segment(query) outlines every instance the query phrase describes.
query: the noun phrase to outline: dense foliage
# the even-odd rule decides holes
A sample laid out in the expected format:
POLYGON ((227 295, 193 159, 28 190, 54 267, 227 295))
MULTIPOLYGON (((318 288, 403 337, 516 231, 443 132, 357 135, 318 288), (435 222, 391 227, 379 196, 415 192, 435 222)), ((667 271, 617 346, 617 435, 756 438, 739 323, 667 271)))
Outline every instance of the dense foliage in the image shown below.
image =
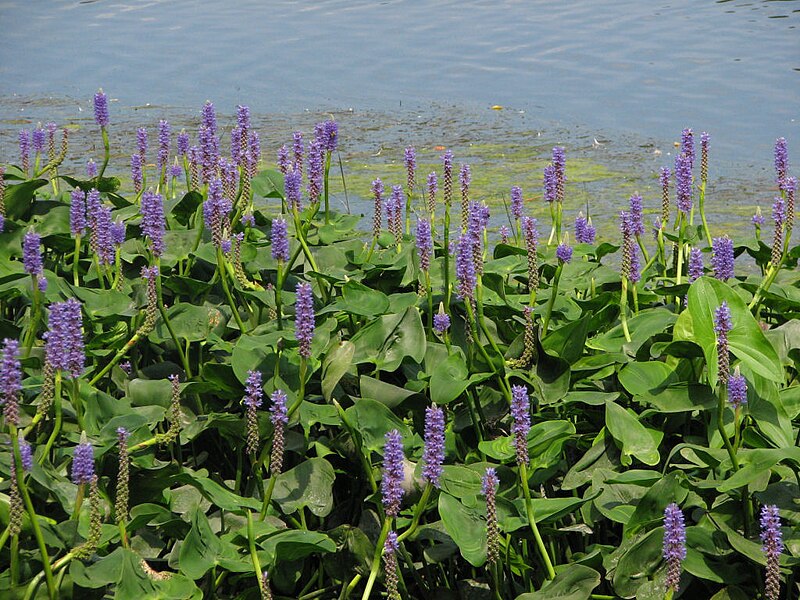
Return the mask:
POLYGON ((506 226, 470 197, 471 170, 446 151, 439 176, 416 173, 414 148, 406 149, 407 180, 392 188, 376 179, 374 231, 359 230, 360 217, 329 210, 329 174, 339 141, 336 123, 325 120, 308 140, 299 134, 278 152, 278 168, 268 168, 245 106, 224 137, 211 104, 204 106, 196 146, 162 120, 149 162, 146 130, 130 141, 130 186, 108 175, 110 117, 103 92, 95 96, 95 116, 106 159, 80 175, 63 173, 67 131, 60 151, 55 125, 20 134, 21 159, 0 177, 0 399, 4 409, 0 459, 0 591, 11 598, 509 598, 518 600, 671 597, 728 599, 797 597, 800 556, 800 384, 800 277, 796 269, 800 249, 791 247, 796 181, 789 175, 784 140, 775 147, 778 191, 771 226, 754 217, 755 235, 746 241, 712 237, 704 215, 709 139, 704 133, 697 156, 691 130, 685 130, 674 172, 661 171, 661 199, 631 198, 620 217, 620 238, 598 243, 591 220, 581 215, 567 228, 563 207, 569 205, 569 163, 561 147, 544 173, 544 195, 531 201, 513 188, 506 226), (644 225, 644 212, 659 216, 653 227, 644 225), (230 156, 219 148, 230 137, 230 156))

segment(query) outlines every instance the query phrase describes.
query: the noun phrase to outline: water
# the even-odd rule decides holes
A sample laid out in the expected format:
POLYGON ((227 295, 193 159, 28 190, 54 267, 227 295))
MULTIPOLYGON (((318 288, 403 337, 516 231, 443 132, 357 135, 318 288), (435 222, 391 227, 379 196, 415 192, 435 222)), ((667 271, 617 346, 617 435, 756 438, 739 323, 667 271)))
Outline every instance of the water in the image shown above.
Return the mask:
POLYGON ((660 164, 671 165, 672 144, 684 126, 713 133, 714 178, 739 191, 751 179, 760 186, 771 178, 771 152, 775 137, 786 136, 792 149, 799 148, 800 96, 800 1, 620 1, 600 4, 594 1, 491 0, 383 1, 350 0, 205 2, 198 0, 52 0, 4 1, 0 5, 4 33, 0 41, 0 149, 11 147, 19 123, 38 119, 72 123, 87 118, 92 94, 101 85, 117 101, 111 106, 118 119, 152 125, 164 114, 195 116, 201 103, 210 97, 223 112, 232 112, 238 102, 285 125, 282 140, 291 129, 287 116, 302 121, 304 115, 353 115, 347 136, 362 140, 365 157, 377 152, 382 144, 428 143, 459 144, 501 142, 511 134, 544 133, 548 141, 566 144, 569 150, 613 149, 613 157, 626 156, 650 177, 660 164), (622 144, 642 151, 622 151, 622 144))

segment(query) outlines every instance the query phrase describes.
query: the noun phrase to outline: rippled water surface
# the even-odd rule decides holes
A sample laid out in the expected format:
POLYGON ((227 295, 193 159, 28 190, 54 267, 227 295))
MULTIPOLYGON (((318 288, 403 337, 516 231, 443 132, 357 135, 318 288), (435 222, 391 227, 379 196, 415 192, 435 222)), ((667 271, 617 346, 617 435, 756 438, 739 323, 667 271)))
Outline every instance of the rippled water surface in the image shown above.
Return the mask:
POLYGON ((68 121, 85 117, 92 93, 101 85, 116 101, 113 110, 131 122, 153 123, 167 110, 193 117, 204 100, 211 98, 223 112, 232 112, 238 103, 248 104, 257 115, 302 115, 304 111, 356 114, 370 152, 383 143, 401 145, 426 136, 425 121, 441 129, 428 131, 432 143, 500 143, 512 132, 549 131, 554 142, 577 146, 594 141, 616 147, 623 143, 647 148, 643 155, 664 152, 662 163, 683 126, 712 132, 716 175, 762 177, 770 168, 773 139, 782 135, 797 149, 800 104, 800 1, 647 1, 435 0, 326 0, 314 2, 245 0, 218 2, 191 0, 28 0, 0 1, 0 121, 0 145, 9 146, 18 120, 41 118, 68 121), (461 118, 470 123, 468 140, 456 130, 461 118), (490 109, 494 104, 504 107, 502 118, 490 109), (149 103, 153 110, 135 110, 149 103))

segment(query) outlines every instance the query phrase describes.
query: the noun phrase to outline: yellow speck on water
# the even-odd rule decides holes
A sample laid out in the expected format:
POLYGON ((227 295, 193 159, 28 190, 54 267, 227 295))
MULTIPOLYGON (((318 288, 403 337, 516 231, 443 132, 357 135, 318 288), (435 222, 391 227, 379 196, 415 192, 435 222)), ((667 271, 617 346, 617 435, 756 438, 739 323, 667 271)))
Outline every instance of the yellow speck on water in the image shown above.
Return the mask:
POLYGON ((494 105, 490 108, 493 110, 503 110, 504 107, 500 105, 494 105))

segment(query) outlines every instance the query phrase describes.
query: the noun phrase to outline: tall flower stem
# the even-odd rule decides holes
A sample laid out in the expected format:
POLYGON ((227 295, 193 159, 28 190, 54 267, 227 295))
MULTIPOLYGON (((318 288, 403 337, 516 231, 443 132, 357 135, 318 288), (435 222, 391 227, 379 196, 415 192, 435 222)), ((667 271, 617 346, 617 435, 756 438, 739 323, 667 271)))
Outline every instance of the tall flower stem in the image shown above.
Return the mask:
POLYGON ((628 279, 624 275, 622 278, 622 284, 620 300, 620 317, 625 338, 627 342, 631 342, 631 338, 627 321, 627 301, 628 279))
POLYGON ((98 180, 103 177, 104 173, 109 162, 110 154, 110 147, 108 133, 106 127, 102 127, 101 130, 103 142, 104 152, 104 159, 98 174, 98 180))
POLYGON ((276 475, 272 474, 267 485, 267 490, 265 491, 259 518, 260 521, 263 521, 266 517, 273 493, 277 477, 276 475))
POLYGON ((25 358, 30 354, 34 341, 37 329, 38 323, 41 317, 41 293, 38 287, 38 276, 31 274, 32 288, 32 304, 28 328, 25 333, 23 345, 24 351, 25 358))
POLYGON ((79 286, 78 266, 79 268, 79 257, 81 245, 81 234, 77 234, 75 237, 75 247, 73 257, 72 269, 74 286, 79 286))
POLYGON ((391 527, 391 518, 386 517, 384 521, 376 546, 369 577, 362 595, 362 600, 369 600, 372 589, 377 578, 378 572, 380 569, 380 563, 383 552, 385 542, 391 527))
POLYGON ((542 338, 546 336, 554 304, 558 291, 558 286, 563 268, 563 264, 559 262, 554 275, 549 297, 545 312, 541 329, 542 338))
POLYGON ((679 230, 677 250, 678 254, 677 256, 676 277, 676 284, 680 286, 682 279, 682 271, 684 248, 685 222, 685 213, 679 212, 678 216, 679 230))
POLYGON ((531 496, 528 483, 527 465, 523 463, 519 465, 521 483, 525 500, 526 510, 530 527, 535 539, 538 551, 547 571, 547 579, 552 580, 555 576, 554 568, 536 523, 533 511, 531 496))
POLYGON ((13 458, 15 465, 16 473, 20 474, 17 478, 18 488, 29 516, 31 525, 38 545, 42 560, 42 566, 45 576, 47 584, 49 599, 55 600, 58 595, 49 557, 37 516, 24 480, 24 471, 19 447, 17 426, 9 425, 13 454, 13 458))
POLYGON ((411 523, 407 529, 401 534, 397 538, 398 543, 414 534, 418 526, 422 513, 423 513, 434 486, 431 482, 428 482, 423 491, 422 495, 415 508, 411 523))
POLYGON ((428 325, 428 335, 431 339, 433 335, 433 301, 430 276, 429 270, 424 271, 425 281, 425 286, 427 299, 428 311, 428 319, 427 317, 428 325))
MULTIPOLYGON (((163 300, 161 280, 161 274, 160 259, 156 259, 156 265, 158 269, 156 280, 157 302, 159 311, 171 337, 175 345, 185 372, 187 380, 192 378, 192 371, 188 359, 167 315, 163 300)), ((224 276, 221 272, 220 274, 224 283, 224 276)), ((218 250, 218 259, 222 252, 218 250)), ((234 315, 238 314, 234 309, 234 315)))
MULTIPOLYGON (((228 303, 231 309, 235 320, 242 334, 248 333, 239 313, 231 293, 227 279, 226 266, 226 262, 222 252, 221 248, 217 248, 217 271, 219 275, 221 284, 228 303)), ((163 306, 159 301, 159 307, 163 306)))
POLYGON ((283 260, 279 260, 278 262, 276 283, 274 293, 275 293, 276 313, 278 324, 278 329, 283 330, 282 305, 282 299, 281 294, 286 274, 284 270, 283 260))
POLYGON ((698 207, 700 214, 705 235, 708 243, 708 247, 712 247, 712 240, 704 208, 706 187, 706 182, 702 181, 699 188, 699 194, 698 207))
POLYGON ((300 364, 299 383, 299 388, 297 397, 289 409, 287 415, 290 420, 292 416, 300 406, 305 396, 305 386, 308 362, 306 358, 301 356, 300 364))
POLYGON ((252 514, 251 510, 246 510, 248 546, 258 585, 262 598, 264 595, 264 583, 262 575, 262 569, 258 555, 256 546, 252 514))
POLYGON ((329 224, 330 220, 329 201, 329 175, 331 160, 331 151, 326 151, 326 158, 324 170, 324 195, 325 217, 325 224, 329 224))
POLYGON ((730 441, 730 440, 725 431, 724 422, 724 413, 727 402, 727 384, 720 384, 719 388, 718 399, 717 427, 732 464, 734 471, 735 472, 739 470, 739 464, 736 452, 730 441))
POLYGON ((62 415, 61 388, 61 370, 56 370, 54 377, 54 396, 53 401, 55 417, 53 428, 42 453, 39 460, 41 465, 47 459, 54 444, 60 433, 63 418, 62 415))
POLYGON ((443 231, 444 272, 444 294, 445 300, 444 304, 446 311, 450 311, 451 290, 450 269, 450 204, 445 202, 445 207, 443 231))

